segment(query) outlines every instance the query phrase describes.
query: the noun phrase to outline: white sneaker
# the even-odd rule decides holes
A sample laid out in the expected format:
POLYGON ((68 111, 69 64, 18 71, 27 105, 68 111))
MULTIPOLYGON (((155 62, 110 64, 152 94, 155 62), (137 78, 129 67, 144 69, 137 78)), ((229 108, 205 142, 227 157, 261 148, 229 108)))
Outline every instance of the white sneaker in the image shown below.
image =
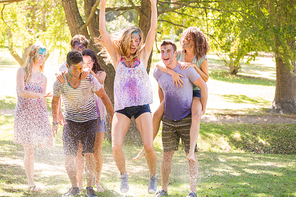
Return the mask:
POLYGON ((121 177, 121 183, 120 190, 123 194, 124 193, 128 192, 129 188, 128 181, 128 176, 127 171, 124 175, 121 175, 120 179, 121 177))

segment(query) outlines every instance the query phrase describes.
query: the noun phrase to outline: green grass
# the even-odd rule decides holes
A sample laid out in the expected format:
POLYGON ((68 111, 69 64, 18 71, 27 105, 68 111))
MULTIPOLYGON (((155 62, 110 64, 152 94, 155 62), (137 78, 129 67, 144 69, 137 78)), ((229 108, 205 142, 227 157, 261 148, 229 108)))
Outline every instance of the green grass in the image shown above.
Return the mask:
POLYGON ((241 103, 250 104, 263 105, 267 106, 271 104, 270 101, 265 100, 259 97, 257 98, 251 98, 245 95, 235 95, 229 94, 231 95, 219 95, 223 98, 229 102, 234 103, 241 103))
POLYGON ((0 96, 0 109, 15 109, 15 106, 17 101, 16 97, 8 96, 0 96))
POLYGON ((221 124, 213 123, 202 123, 199 137, 198 144, 199 149, 203 151, 218 152, 241 152, 264 153, 287 154, 296 154, 296 142, 290 139, 296 139, 296 125, 292 124, 241 124, 219 123, 221 124))
MULTIPOLYGON (((199 173, 197 187, 197 196, 267 196, 296 196, 295 190, 296 182, 296 146, 295 142, 296 134, 296 125, 290 124, 230 124, 202 123, 198 144, 199 151, 197 154, 199 162, 199 173), (280 154, 268 154, 270 153, 282 153, 280 154)), ((12 142, 13 136, 13 116, 0 115, 0 189, 0 196, 32 196, 27 189, 27 183, 23 165, 23 146, 12 142)), ((62 146, 62 130, 60 127, 53 149, 35 149, 35 177, 36 183, 43 188, 42 193, 33 195, 50 197, 61 196, 71 186, 64 167, 64 158, 62 146)), ((145 158, 133 163, 132 159, 142 147, 134 144, 125 143, 124 148, 127 169, 130 179, 130 190, 125 196, 152 196, 147 193, 148 170, 145 158)), ((175 152, 169 183, 169 195, 173 197, 186 196, 189 191, 189 177, 186 159, 180 145, 180 150, 175 152)), ((106 191, 98 196, 113 197, 122 196, 119 190, 120 183, 119 173, 113 161, 111 143, 105 139, 102 150, 104 159, 102 178, 102 184, 106 191)), ((159 178, 158 185, 160 189, 160 163, 162 155, 161 132, 156 139, 155 148, 158 157, 157 172, 159 178)))
POLYGON ((252 85, 269 86, 275 86, 275 80, 273 80, 265 78, 255 77, 239 75, 231 75, 230 76, 229 71, 215 70, 217 71, 210 71, 209 76, 210 74, 210 78, 216 80, 231 83, 243 84, 248 85, 252 85))
MULTIPOLYGON (((16 97, 8 96, 0 96, 0 109, 15 109, 16 103, 17 103, 17 99, 16 97)), ((47 109, 48 111, 52 111, 51 104, 51 98, 46 98, 47 104, 47 109)))

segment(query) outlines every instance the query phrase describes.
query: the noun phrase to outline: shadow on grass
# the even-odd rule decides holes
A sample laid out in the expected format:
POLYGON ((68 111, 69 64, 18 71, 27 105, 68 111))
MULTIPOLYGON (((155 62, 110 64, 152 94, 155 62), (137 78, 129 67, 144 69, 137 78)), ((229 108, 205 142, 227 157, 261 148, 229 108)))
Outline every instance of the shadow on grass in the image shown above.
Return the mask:
POLYGON ((228 102, 237 103, 255 104, 268 105, 270 105, 270 101, 265 100, 261 98, 256 98, 256 99, 249 97, 245 95, 234 95, 230 94, 228 95, 219 95, 222 97, 228 101, 228 102))
POLYGON ((238 75, 232 75, 227 71, 215 70, 217 71, 211 71, 209 74, 211 79, 231 83, 243 84, 248 85, 252 85, 269 86, 275 86, 275 80, 273 80, 265 78, 254 77, 238 75))
POLYGON ((213 196, 284 196, 295 195, 294 191, 295 185, 295 178, 288 178, 295 175, 296 173, 294 156, 272 155, 263 155, 227 153, 200 153, 199 156, 200 170, 199 185, 202 189, 199 194, 202 196, 208 195, 213 196))
POLYGON ((223 123, 219 124, 211 123, 202 123, 201 125, 200 138, 201 148, 204 148, 208 150, 223 151, 231 152, 234 151, 241 151, 257 153, 264 153, 287 154, 296 154, 296 140, 290 140, 296 138, 296 124, 235 124, 223 123), (205 148, 209 146, 209 149, 205 148))
MULTIPOLYGON (((197 195, 200 196, 287 196, 294 194, 296 169, 295 166, 295 156, 289 155, 256 155, 248 153, 219 153, 199 152, 197 155, 199 164, 197 186, 197 195)), ((172 163, 172 170, 169 181, 169 196, 183 196, 189 193, 189 178, 186 159, 183 151, 176 151, 172 163)))

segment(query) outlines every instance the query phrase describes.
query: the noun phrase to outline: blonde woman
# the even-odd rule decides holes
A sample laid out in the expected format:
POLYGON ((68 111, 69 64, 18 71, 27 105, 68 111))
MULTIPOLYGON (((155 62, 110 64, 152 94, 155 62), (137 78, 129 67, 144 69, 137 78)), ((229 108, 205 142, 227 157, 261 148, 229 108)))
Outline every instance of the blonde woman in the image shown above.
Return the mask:
POLYGON ((135 116, 135 121, 142 137, 147 162, 150 172, 150 176, 148 190, 149 193, 155 193, 157 189, 156 174, 156 165, 157 157, 153 147, 152 114, 149 106, 153 101, 152 90, 148 75, 146 71, 147 63, 154 43, 157 27, 157 9, 155 0, 151 0, 151 26, 144 45, 143 32, 139 28, 133 27, 127 27, 119 37, 111 37, 106 30, 105 9, 106 0, 101 0, 100 5, 100 17, 99 28, 101 36, 101 40, 104 48, 110 56, 114 67, 116 71, 114 85, 114 100, 115 112, 112 124, 112 141, 113 157, 120 172, 121 178, 121 185, 120 190, 124 193, 129 190, 128 181, 128 175, 126 171, 125 158, 122 148, 125 136, 129 128, 132 116, 135 116))
POLYGON ((34 167, 34 148, 33 144, 38 144, 40 146, 52 147, 52 133, 48 117, 47 110, 46 97, 51 97, 50 93, 46 93, 47 78, 42 74, 44 66, 46 51, 45 47, 41 45, 33 45, 30 50, 28 58, 24 66, 18 69, 16 78, 17 80, 17 100, 14 125, 14 142, 23 144, 25 154, 24 157, 24 166, 30 190, 34 192, 40 192, 42 189, 36 186, 33 179, 34 167))

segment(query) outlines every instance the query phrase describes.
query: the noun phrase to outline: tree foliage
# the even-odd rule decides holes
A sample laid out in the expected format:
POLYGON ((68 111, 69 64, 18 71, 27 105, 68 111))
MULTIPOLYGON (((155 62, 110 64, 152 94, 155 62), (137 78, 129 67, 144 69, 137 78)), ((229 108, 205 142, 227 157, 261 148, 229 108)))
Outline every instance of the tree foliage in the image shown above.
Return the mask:
POLYGON ((1 13, 0 28, 1 35, 0 40, 0 47, 7 47, 12 55, 21 66, 24 62, 28 52, 28 48, 37 41, 39 40, 47 47, 48 55, 53 49, 69 50, 68 42, 70 41, 69 30, 65 18, 63 8, 60 1, 40 0, 32 0, 30 1, 24 1, 17 3, 6 3, 0 4, 1 13))

